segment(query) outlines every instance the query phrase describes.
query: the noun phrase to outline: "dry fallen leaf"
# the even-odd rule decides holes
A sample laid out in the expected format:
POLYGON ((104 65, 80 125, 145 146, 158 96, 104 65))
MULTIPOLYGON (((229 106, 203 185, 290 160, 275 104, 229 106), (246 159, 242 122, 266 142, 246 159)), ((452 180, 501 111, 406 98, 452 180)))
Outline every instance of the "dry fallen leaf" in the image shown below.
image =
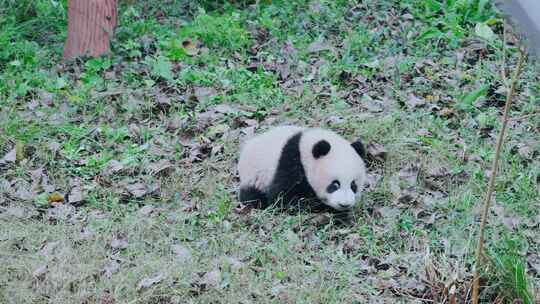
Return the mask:
POLYGON ((445 177, 449 175, 449 169, 443 166, 432 166, 428 169, 427 176, 429 177, 438 178, 445 177))
POLYGON ((39 191, 40 193, 40 188, 47 193, 51 193, 55 190, 54 186, 49 184, 49 180, 48 176, 44 173, 43 167, 40 167, 35 170, 31 171, 30 170, 32 183, 30 191, 36 195, 39 191))
POLYGON ((270 293, 274 298, 275 296, 277 300, 282 303, 294 303, 294 301, 291 301, 288 290, 287 286, 286 286, 282 284, 276 284, 270 289, 270 293))
POLYGON ((201 285, 203 289, 205 289, 209 287, 218 287, 221 281, 221 272, 216 269, 206 273, 199 281, 200 286, 201 285))
POLYGON ((418 197, 418 193, 415 187, 407 187, 409 188, 402 189, 397 197, 397 201, 400 203, 407 203, 415 201, 418 197))
POLYGON ((223 103, 213 107, 213 110, 218 113, 226 114, 231 115, 236 115, 240 113, 241 111, 240 109, 233 106, 233 105, 223 103))
POLYGON ((170 161, 166 159, 163 159, 156 162, 150 164, 148 167, 149 170, 151 175, 155 175, 161 173, 162 171, 165 175, 172 167, 172 165, 170 161))
POLYGON ((138 214, 144 217, 146 217, 150 215, 154 210, 154 207, 151 205, 145 205, 145 206, 140 209, 139 208, 138 214))
POLYGON ((108 162, 104 170, 104 174, 107 175, 111 175, 115 173, 119 172, 124 169, 124 166, 120 161, 116 160, 113 159, 108 162))
POLYGON ((191 259, 191 254, 189 250, 184 246, 177 244, 171 246, 171 249, 177 258, 181 261, 186 261, 190 259, 191 259))
POLYGON ((192 212, 198 209, 196 202, 192 201, 186 201, 181 209, 184 212, 192 212))
POLYGON ((534 151, 532 147, 527 145, 521 145, 518 149, 518 154, 524 158, 529 159, 533 156, 534 151))
POLYGON ((75 207, 65 204, 60 204, 56 203, 51 205, 54 207, 49 209, 48 208, 46 218, 50 221, 65 221, 71 218, 75 215, 75 207))
POLYGON ((33 199, 36 197, 36 193, 32 192, 34 191, 29 190, 30 186, 27 183, 23 182, 18 182, 14 185, 16 190, 13 196, 19 199, 24 201, 28 201, 33 199))
POLYGON ((0 192, 11 193, 13 192, 13 185, 15 181, 14 180, 0 179, 0 192))
POLYGON ((47 264, 43 265, 34 270, 33 274, 31 275, 36 279, 42 281, 45 279, 46 272, 47 272, 47 264))
POLYGON ((416 131, 416 134, 423 137, 433 137, 432 133, 429 130, 425 129, 420 129, 416 131))
POLYGON ((37 191, 41 182, 43 174, 43 167, 40 167, 35 170, 30 171, 32 183, 32 185, 31 187, 34 192, 37 191))
POLYGON ((130 194, 131 194, 136 198, 140 198, 144 196, 147 192, 146 187, 144 184, 139 182, 140 183, 135 183, 127 185, 126 188, 130 194))
POLYGON ((138 284, 136 289, 138 290, 138 291, 151 286, 155 284, 157 284, 163 280, 164 276, 163 274, 158 274, 154 276, 142 279, 138 284))
POLYGON ((409 110, 413 110, 418 107, 424 106, 426 103, 426 101, 427 100, 418 98, 415 94, 409 94, 409 97, 406 102, 409 109, 409 110))
POLYGON ((128 247, 128 242, 127 237, 126 237, 122 235, 118 235, 111 241, 110 246, 114 249, 124 249, 128 247))
POLYGON ((188 156, 189 161, 195 163, 195 162, 199 162, 205 159, 210 156, 211 153, 213 148, 209 143, 195 143, 190 146, 191 149, 188 150, 189 153, 188 156))
POLYGON ((83 193, 82 188, 80 185, 76 185, 76 186, 72 188, 68 196, 68 202, 71 204, 75 204, 79 203, 83 201, 83 193))
POLYGON ((240 261, 236 258, 234 257, 228 256, 224 258, 225 261, 229 266, 232 271, 237 271, 245 267, 246 266, 245 263, 244 263, 240 261))
POLYGON ((353 234, 348 235, 346 239, 343 244, 343 252, 346 253, 354 253, 358 251, 363 243, 363 241, 359 234, 355 233, 351 233, 353 234))
POLYGON ((45 257, 54 255, 56 250, 59 246, 60 245, 60 241, 54 241, 46 243, 45 243, 41 248, 39 252, 40 255, 45 256, 45 257))
POLYGON ((219 113, 212 109, 209 109, 196 115, 195 127, 195 131, 199 131, 202 132, 206 130, 208 128, 214 125, 220 120, 224 117, 222 113, 219 113))
POLYGON ((377 162, 384 162, 387 156, 387 152, 383 145, 373 141, 372 141, 367 144, 367 155, 370 162, 376 161, 377 162))
POLYGON ((103 294, 101 296, 99 300, 99 304, 115 304, 115 300, 113 296, 112 296, 108 290, 105 290, 103 294))
POLYGON ((506 228, 507 228, 511 231, 515 230, 516 228, 520 226, 522 222, 521 219, 514 217, 506 216, 508 217, 503 217, 502 222, 506 228))
POLYGON ((448 118, 454 115, 454 113, 455 113, 453 109, 444 107, 446 108, 441 109, 438 113, 438 114, 442 117, 448 118))
POLYGON ((8 206, 4 208, 0 207, 0 219, 14 217, 12 218, 21 219, 28 219, 36 216, 39 215, 38 211, 36 210, 34 206, 25 204, 20 205, 10 204, 8 206))
POLYGON ((207 136, 212 141, 221 136, 230 130, 230 126, 227 124, 217 124, 213 126, 212 126, 208 129, 207 136))
POLYGON ((329 224, 333 217, 328 213, 319 213, 321 214, 317 214, 307 220, 308 224, 315 227, 320 227, 329 224))
POLYGON ((334 47, 328 43, 326 42, 321 38, 311 43, 308 47, 307 51, 310 53, 314 53, 327 50, 334 51, 334 47))
POLYGON ((536 273, 538 275, 540 275, 540 256, 539 256, 535 254, 530 254, 527 258, 528 263, 531 267, 536 273))
POLYGON ((165 124, 166 128, 168 131, 172 131, 183 128, 183 127, 188 125, 188 117, 174 116, 173 117, 167 120, 165 124))
POLYGON ((241 131, 242 136, 243 135, 242 139, 245 140, 252 138, 255 134, 256 126, 251 126, 244 128, 241 131))
POLYGON ((207 99, 210 99, 217 94, 217 92, 214 88, 208 87, 195 87, 194 90, 194 94, 197 100, 199 101, 203 101, 207 99))
POLYGON ((61 194, 56 192, 49 195, 48 195, 47 199, 49 203, 59 203, 64 202, 64 196, 61 194))
POLYGON ((235 213, 241 215, 249 215, 254 208, 255 206, 252 204, 239 204, 234 210, 235 213))
POLYGON ((111 278, 113 274, 117 273, 120 268, 120 261, 117 261, 119 260, 113 258, 113 259, 110 260, 108 264, 104 267, 103 272, 107 278, 111 278))
POLYGON ((383 218, 386 221, 392 221, 400 216, 401 212, 402 211, 398 208, 389 206, 384 206, 374 211, 375 215, 379 217, 379 216, 383 218))
POLYGON ((403 168, 399 171, 398 175, 400 180, 405 181, 410 185, 416 185, 417 183, 419 172, 419 168, 416 164, 410 163, 403 168))
POLYGON ((437 215, 435 213, 431 213, 421 208, 413 208, 412 210, 415 217, 420 221, 428 225, 430 225, 434 223, 436 219, 437 215))
POLYGON ((379 113, 384 111, 385 109, 385 104, 387 104, 385 101, 373 98, 367 94, 363 94, 360 99, 360 103, 362 107, 369 111, 371 113, 379 113))
POLYGON ((14 148, 8 152, 1 160, 0 158, 0 164, 12 163, 16 161, 16 148, 14 148))
POLYGON ((89 219, 94 220, 103 220, 109 217, 108 216, 105 212, 104 212, 100 210, 94 210, 88 213, 88 215, 89 219))
POLYGON ((198 54, 199 53, 199 49, 197 48, 197 44, 190 39, 186 39, 182 42, 182 46, 188 56, 194 56, 198 54))
POLYGON ((158 94, 155 98, 154 100, 158 106, 163 107, 161 108, 167 109, 170 105, 171 107, 171 99, 166 95, 162 94, 158 94))
POLYGON ((86 240, 90 240, 94 234, 90 226, 86 225, 88 226, 84 226, 81 230, 81 237, 86 240))

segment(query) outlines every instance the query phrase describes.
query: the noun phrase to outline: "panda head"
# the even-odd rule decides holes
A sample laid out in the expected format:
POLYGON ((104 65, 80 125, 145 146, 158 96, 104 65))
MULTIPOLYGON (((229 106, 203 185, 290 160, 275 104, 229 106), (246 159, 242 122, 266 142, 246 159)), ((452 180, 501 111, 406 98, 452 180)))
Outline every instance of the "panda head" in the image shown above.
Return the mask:
POLYGON ((300 144, 302 161, 305 171, 307 180, 315 192, 318 198, 326 205, 338 211, 343 211, 352 209, 360 197, 366 180, 366 168, 363 160, 365 157, 365 150, 360 140, 351 143, 333 132, 319 129, 305 132, 300 144))

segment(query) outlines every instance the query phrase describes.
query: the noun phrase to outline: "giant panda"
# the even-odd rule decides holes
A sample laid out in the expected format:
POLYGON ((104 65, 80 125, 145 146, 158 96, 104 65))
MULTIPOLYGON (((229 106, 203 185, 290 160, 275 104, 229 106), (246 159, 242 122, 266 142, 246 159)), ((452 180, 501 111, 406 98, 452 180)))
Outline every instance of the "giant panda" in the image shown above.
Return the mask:
POLYGON ((262 209, 277 203, 283 207, 307 207, 312 210, 322 210, 346 212, 351 210, 361 195, 366 178, 366 166, 364 160, 367 154, 361 141, 350 142, 332 131, 319 128, 306 128, 292 125, 276 127, 245 142, 241 149, 238 165, 238 171, 240 179, 239 200, 243 203, 251 203, 262 209))

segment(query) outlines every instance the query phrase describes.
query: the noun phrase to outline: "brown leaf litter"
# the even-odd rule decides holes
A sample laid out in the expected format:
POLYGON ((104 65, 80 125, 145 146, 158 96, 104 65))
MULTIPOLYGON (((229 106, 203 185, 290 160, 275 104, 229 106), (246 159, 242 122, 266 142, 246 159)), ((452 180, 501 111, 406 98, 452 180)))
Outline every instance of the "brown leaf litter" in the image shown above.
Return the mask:
POLYGON ((137 288, 135 289, 138 291, 142 291, 140 290, 148 288, 151 286, 159 283, 164 279, 165 275, 161 273, 151 277, 147 277, 143 279, 137 284, 137 288))

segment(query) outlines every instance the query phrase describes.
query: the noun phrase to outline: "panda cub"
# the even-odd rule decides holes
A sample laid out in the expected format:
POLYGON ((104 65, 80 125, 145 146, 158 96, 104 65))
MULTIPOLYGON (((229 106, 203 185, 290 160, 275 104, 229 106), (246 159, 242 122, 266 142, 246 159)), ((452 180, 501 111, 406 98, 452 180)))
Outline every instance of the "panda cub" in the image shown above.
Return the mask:
POLYGON ((254 203, 260 208, 264 208, 276 202, 281 202, 283 206, 291 206, 307 200, 309 209, 315 210, 328 209, 341 212, 351 210, 360 196, 366 179, 365 152, 364 146, 359 140, 352 143, 331 131, 318 128, 306 128, 295 126, 281 126, 274 128, 247 141, 241 150, 238 166, 240 181, 239 201, 246 203, 254 203))

